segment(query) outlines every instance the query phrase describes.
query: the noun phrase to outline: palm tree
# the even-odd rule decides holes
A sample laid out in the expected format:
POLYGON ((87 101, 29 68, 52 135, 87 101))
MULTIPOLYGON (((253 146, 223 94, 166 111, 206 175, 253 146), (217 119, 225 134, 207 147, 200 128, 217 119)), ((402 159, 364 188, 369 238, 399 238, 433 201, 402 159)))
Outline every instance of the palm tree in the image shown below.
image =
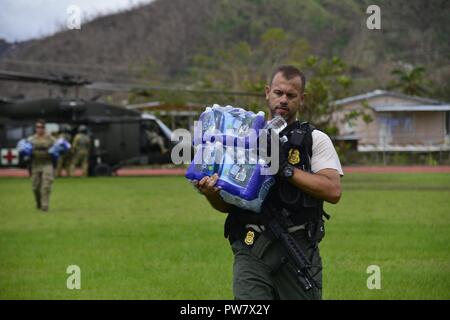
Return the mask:
POLYGON ((419 96, 428 94, 429 92, 426 88, 427 82, 425 78, 425 68, 420 66, 416 67, 410 68, 396 69, 392 70, 391 74, 398 78, 390 83, 389 88, 400 89, 404 94, 419 96))

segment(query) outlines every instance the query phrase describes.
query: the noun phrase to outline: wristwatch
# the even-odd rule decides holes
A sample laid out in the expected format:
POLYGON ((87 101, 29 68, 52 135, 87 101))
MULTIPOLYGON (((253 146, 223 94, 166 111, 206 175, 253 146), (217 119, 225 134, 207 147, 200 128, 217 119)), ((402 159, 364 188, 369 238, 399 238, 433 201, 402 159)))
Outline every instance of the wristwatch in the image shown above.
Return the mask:
POLYGON ((295 167, 289 164, 288 164, 282 169, 281 176, 284 178, 288 179, 292 177, 293 176, 295 167))

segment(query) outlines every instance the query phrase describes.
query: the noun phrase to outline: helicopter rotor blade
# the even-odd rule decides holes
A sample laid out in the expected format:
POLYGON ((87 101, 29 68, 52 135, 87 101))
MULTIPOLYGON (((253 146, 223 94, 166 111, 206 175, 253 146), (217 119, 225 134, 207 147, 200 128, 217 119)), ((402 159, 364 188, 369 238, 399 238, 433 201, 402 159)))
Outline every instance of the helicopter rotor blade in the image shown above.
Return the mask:
POLYGON ((61 76, 51 76, 53 75, 45 76, 41 76, 33 74, 3 70, 0 70, 0 80, 5 80, 23 82, 33 82, 33 83, 37 82, 49 84, 53 84, 63 86, 83 86, 89 84, 90 82, 86 80, 79 77, 63 75, 61 76))
POLYGON ((175 87, 154 86, 146 84, 142 82, 136 83, 130 83, 110 82, 98 81, 92 82, 77 76, 70 76, 66 75, 60 76, 42 76, 33 74, 3 70, 0 70, 0 80, 39 83, 43 83, 64 86, 73 86, 78 87, 82 86, 88 89, 121 92, 127 92, 132 90, 151 91, 181 92, 195 94, 225 95, 263 97, 263 94, 254 92, 234 91, 213 90, 205 89, 194 89, 175 87))
POLYGON ((263 97, 264 95, 260 93, 249 92, 233 91, 212 90, 200 89, 191 89, 175 87, 151 86, 144 83, 122 83, 100 82, 94 82, 84 86, 87 88, 110 91, 128 91, 132 90, 153 91, 181 92, 187 93, 198 94, 213 94, 215 95, 220 94, 224 95, 245 96, 263 97))

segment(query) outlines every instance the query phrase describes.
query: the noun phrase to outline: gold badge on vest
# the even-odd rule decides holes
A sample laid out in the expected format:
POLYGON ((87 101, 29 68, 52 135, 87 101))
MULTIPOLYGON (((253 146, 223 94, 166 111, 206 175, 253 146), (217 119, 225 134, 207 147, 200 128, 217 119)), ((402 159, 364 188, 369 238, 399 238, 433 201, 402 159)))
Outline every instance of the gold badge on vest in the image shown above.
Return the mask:
POLYGON ((292 165, 295 165, 299 163, 300 161, 300 154, 299 150, 295 149, 291 149, 289 150, 288 159, 288 163, 292 165))

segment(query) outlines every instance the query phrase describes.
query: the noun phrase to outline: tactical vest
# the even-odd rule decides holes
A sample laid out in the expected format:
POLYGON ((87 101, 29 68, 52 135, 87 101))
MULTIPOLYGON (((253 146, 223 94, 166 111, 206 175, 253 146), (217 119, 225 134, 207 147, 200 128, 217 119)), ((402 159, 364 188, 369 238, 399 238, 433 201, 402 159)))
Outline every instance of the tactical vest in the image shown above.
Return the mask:
POLYGON ((52 164, 52 156, 48 153, 48 149, 54 144, 55 140, 54 138, 47 134, 41 137, 35 134, 27 139, 33 145, 32 156, 32 165, 39 165, 52 164))
MULTIPOLYGON (((328 216, 323 210, 323 200, 316 199, 297 188, 284 178, 276 176, 276 184, 272 187, 264 201, 263 206, 268 205, 280 212, 284 209, 290 213, 290 217, 295 225, 301 225, 307 222, 321 220, 323 215, 328 216)), ((307 172, 311 172, 312 144, 312 131, 316 129, 308 123, 297 121, 287 127, 280 133, 280 137, 284 135, 288 138, 286 144, 279 147, 284 149, 287 154, 288 163, 295 167, 307 172), (300 141, 298 141, 301 135, 300 141)), ((265 225, 265 218, 263 215, 233 207, 225 222, 224 235, 229 238, 231 243, 235 234, 241 234, 244 227, 248 224, 265 225)))
MULTIPOLYGON (((315 198, 297 188, 291 183, 282 177, 276 176, 276 183, 268 195, 266 201, 271 203, 273 207, 279 210, 285 209, 291 214, 290 217, 297 226, 307 222, 321 219, 324 213, 323 208, 323 201, 315 198)), ((285 146, 281 146, 287 153, 287 162, 291 165, 306 172, 312 173, 311 167, 312 149, 312 131, 317 129, 305 121, 301 123, 296 121, 285 129, 280 135, 284 134, 289 139, 285 146)))

